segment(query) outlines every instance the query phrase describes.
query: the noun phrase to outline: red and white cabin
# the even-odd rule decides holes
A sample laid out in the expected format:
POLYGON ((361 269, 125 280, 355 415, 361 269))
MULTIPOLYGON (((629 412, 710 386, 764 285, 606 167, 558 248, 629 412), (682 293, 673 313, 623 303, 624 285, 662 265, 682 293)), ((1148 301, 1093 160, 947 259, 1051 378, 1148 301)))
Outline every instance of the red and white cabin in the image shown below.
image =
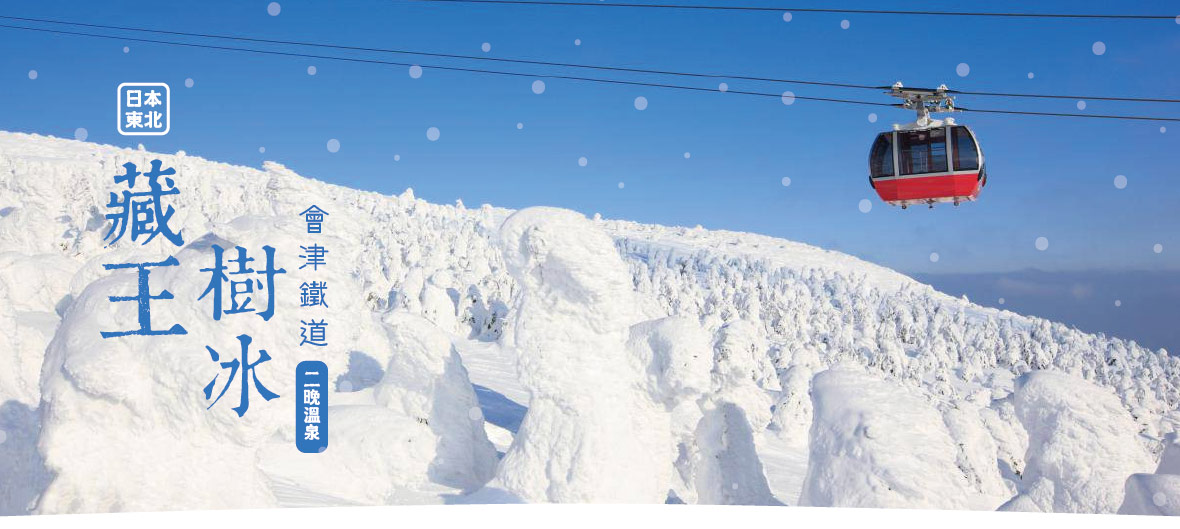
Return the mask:
POLYGON ((884 202, 904 208, 914 204, 932 204, 942 202, 958 203, 976 200, 987 181, 983 154, 974 135, 968 127, 955 124, 952 119, 928 121, 926 126, 895 126, 894 131, 879 133, 871 149, 869 157, 870 183, 884 202))

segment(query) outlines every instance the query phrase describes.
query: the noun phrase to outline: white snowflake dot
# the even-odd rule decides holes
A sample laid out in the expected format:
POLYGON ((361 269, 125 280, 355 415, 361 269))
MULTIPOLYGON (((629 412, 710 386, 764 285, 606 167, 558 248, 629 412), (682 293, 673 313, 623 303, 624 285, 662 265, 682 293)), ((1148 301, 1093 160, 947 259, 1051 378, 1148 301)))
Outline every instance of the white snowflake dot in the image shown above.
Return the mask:
POLYGON ((785 187, 789 187, 790 186, 792 181, 790 177, 783 176, 781 180, 781 185, 785 187))
POLYGON ((266 152, 266 148, 264 146, 260 146, 258 149, 258 151, 261 155, 262 154, 266 152))
POLYGON ((1167 128, 1166 126, 1163 126, 1159 127, 1159 131, 1162 135, 1163 134, 1167 132, 1167 128))
POLYGON ((546 89, 546 85, 544 81, 540 80, 534 80, 531 85, 531 89, 534 94, 542 94, 546 89))
POLYGON ((1155 243, 1153 247, 1153 252, 1157 254, 1159 254, 1163 252, 1163 245, 1159 243, 1155 243))
POLYGON ((1152 500, 1155 506, 1160 507, 1164 507, 1167 502, 1167 496, 1162 492, 1157 492, 1152 495, 1152 500))
POLYGON ((970 72, 970 66, 966 63, 959 63, 956 67, 956 74, 960 77, 967 77, 970 72))
POLYGON ((185 87, 188 88, 192 88, 194 85, 194 80, 191 78, 186 78, 184 82, 185 87))
POLYGON ((400 160, 400 154, 395 154, 393 158, 395 162, 401 161, 400 160))
POLYGON ((878 119, 878 117, 876 113, 870 113, 867 118, 870 123, 875 123, 878 119))
POLYGON ((328 140, 326 146, 327 150, 331 153, 335 153, 339 151, 341 145, 338 139, 333 138, 328 140))
POLYGON ((129 46, 124 46, 122 49, 123 53, 127 54, 130 50, 129 46))
POLYGON ((587 157, 583 156, 578 158, 577 162, 580 167, 586 167, 588 163, 588 161, 587 157))
POLYGON ((1092 44, 1092 50, 1093 54, 1099 56, 1103 55, 1106 51, 1106 46, 1104 42, 1100 41, 1097 41, 1092 44))
POLYGON ((784 12, 782 16, 782 20, 785 22, 791 22, 793 18, 793 17, 792 13, 788 12, 784 12))
POLYGON ((37 79, 39 74, 38 74, 37 70, 33 69, 28 71, 28 79, 33 80, 37 79))
POLYGON ((781 100, 784 105, 791 105, 795 102, 796 96, 792 91, 784 91, 781 96, 781 100))
POLYGON ((940 259, 940 255, 936 252, 932 252, 929 256, 929 260, 933 263, 937 263, 940 259))
POLYGON ((728 84, 724 82, 720 82, 718 86, 718 90, 721 92, 727 92, 729 88, 728 84))
POLYGON ((648 101, 646 97, 642 96, 639 96, 634 99, 634 108, 641 111, 646 109, 648 106, 648 101))
POLYGON ((618 189, 624 189, 625 185, 624 182, 619 181, 617 185, 618 189))
POLYGON ((522 130, 524 126, 522 122, 518 122, 516 125, 516 129, 518 130, 522 130))
POLYGON ((270 2, 267 7, 267 13, 271 16, 278 16, 281 11, 281 5, 277 2, 270 2))
POLYGON ((486 42, 483 42, 481 46, 481 50, 486 53, 490 51, 491 47, 490 43, 486 42))
POLYGON ((574 44, 575 46, 579 46, 583 43, 582 42, 580 38, 574 40, 574 44))
POLYGON ((1085 110, 1087 106, 1087 103, 1083 100, 1079 100, 1076 104, 1077 109, 1080 110, 1085 110))
POLYGON ((849 29, 850 25, 850 21, 846 19, 845 19, 840 22, 840 27, 845 30, 849 29))
POLYGON ((1124 189, 1128 184, 1128 180, 1126 176, 1121 174, 1114 177, 1113 185, 1118 189, 1124 189))
POLYGON ((88 136, 88 130, 82 127, 78 127, 74 132, 74 136, 76 140, 81 141, 85 141, 88 136))
POLYGON ((1045 251, 1049 246, 1049 242, 1047 238, 1042 236, 1035 239, 1035 248, 1040 251, 1045 251))
POLYGON ((1122 303, 1121 300, 1116 299, 1114 302, 1114 306, 1117 307, 1121 307, 1122 303))
POLYGON ((440 137, 440 129, 436 127, 429 127, 426 132, 426 136, 429 141, 437 141, 440 137))
POLYGON ((1006 301, 1004 297, 1000 297, 998 300, 998 304, 1003 305, 1007 302, 1006 301))
POLYGON ((860 212, 865 213, 869 213, 872 209, 873 205, 871 201, 867 199, 861 199, 858 204, 858 208, 860 212))
POLYGON ((423 73, 422 67, 418 65, 411 65, 408 70, 408 75, 413 79, 417 79, 421 77, 423 73))
POLYGON ((317 71, 317 67, 313 65, 307 67, 307 74, 311 76, 312 76, 316 75, 317 71))
POLYGON ((1034 79, 1035 75, 1032 71, 1028 72, 1027 77, 1029 79, 1034 79))
POLYGON ((689 152, 684 152, 683 157, 686 159, 690 159, 691 157, 691 153, 689 152))

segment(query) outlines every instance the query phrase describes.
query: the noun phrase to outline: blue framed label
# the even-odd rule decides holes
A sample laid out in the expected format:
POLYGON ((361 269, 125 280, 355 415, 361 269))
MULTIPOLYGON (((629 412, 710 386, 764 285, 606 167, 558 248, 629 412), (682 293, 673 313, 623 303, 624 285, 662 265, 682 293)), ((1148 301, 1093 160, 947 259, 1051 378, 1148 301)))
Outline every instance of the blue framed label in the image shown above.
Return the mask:
POLYGON ((299 451, 305 453, 319 453, 325 451, 328 445, 329 424, 328 419, 328 395, 329 391, 327 366, 321 361, 302 361, 296 368, 296 404, 295 408, 296 444, 299 451))

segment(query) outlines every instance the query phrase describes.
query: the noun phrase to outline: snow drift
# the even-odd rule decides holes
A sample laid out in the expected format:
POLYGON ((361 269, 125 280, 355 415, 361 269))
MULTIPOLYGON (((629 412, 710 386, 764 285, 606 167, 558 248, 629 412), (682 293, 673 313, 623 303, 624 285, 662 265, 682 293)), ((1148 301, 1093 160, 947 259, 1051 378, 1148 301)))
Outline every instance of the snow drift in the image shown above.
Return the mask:
POLYGON ((259 169, 31 135, 0 133, 0 363, 0 447, 0 514, 246 507, 495 501, 662 502, 995 509, 1168 514, 1178 505, 1174 433, 1180 426, 1180 359, 1127 341, 953 299, 896 272, 838 253, 759 235, 613 221, 545 207, 518 211, 429 204, 412 196, 361 192, 304 178, 273 162, 259 169), (154 158, 177 170, 172 229, 185 233, 185 246, 103 243, 107 197, 124 162, 147 165, 154 158), (256 249, 268 243, 290 273, 277 279, 276 317, 267 323, 250 314, 212 321, 202 294, 213 245, 256 249), (330 212, 321 241, 334 252, 315 278, 329 281, 331 347, 313 352, 299 346, 298 284, 307 277, 294 260, 304 239, 298 213, 313 203, 330 212), (237 335, 248 332, 273 357, 259 377, 281 398, 268 402, 256 397, 243 418, 222 403, 209 409, 200 389, 219 371, 204 348, 235 352, 237 335), (295 364, 314 357, 327 363, 333 378, 331 448, 315 456, 295 452, 291 397, 295 364), (172 291, 176 300, 152 302, 155 325, 184 324, 186 336, 100 339, 97 332, 134 324, 133 303, 110 303, 106 297, 134 292, 134 273, 111 273, 101 264, 178 258, 180 266, 153 270, 151 284, 172 291))

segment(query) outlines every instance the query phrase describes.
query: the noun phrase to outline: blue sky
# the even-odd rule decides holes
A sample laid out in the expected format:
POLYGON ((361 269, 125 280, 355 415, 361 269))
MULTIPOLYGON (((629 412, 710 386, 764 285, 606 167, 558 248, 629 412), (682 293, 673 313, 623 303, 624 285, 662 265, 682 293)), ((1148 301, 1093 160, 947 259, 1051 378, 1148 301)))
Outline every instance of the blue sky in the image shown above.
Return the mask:
MULTIPOLYGON (((172 152, 179 150, 221 161, 257 166, 275 159, 304 175, 357 188, 397 194, 409 186, 429 201, 521 207, 546 204, 646 222, 759 232, 837 249, 910 273, 968 273, 1022 270, 1180 270, 1180 191, 1180 122, 1161 134, 1159 123, 965 114, 956 117, 975 128, 988 158, 989 184, 976 204, 902 211, 879 202, 867 183, 866 155, 874 134, 913 115, 897 109, 756 97, 548 80, 543 94, 532 93, 533 77, 506 77, 431 70, 414 80, 404 68, 0 30, 0 128, 69 137, 84 127, 90 141, 172 152), (126 81, 164 81, 172 86, 174 123, 165 138, 130 138, 117 135, 112 118, 115 86, 126 81), (430 126, 441 130, 438 142, 426 139, 430 126), (1112 184, 1120 173, 1128 178, 1125 190, 1112 184), (650 102, 642 112, 633 103, 640 95, 650 102), (857 207, 863 198, 873 201, 868 214, 857 207), (331 138, 342 146, 335 154, 325 147, 331 138), (1034 245, 1039 236, 1050 242, 1043 252, 1034 245)), ((58 1, 6 3, 0 14, 201 32, 499 57, 878 84, 901 80, 912 87, 946 83, 956 89, 1180 97, 1180 25, 1175 22, 976 19, 794 13, 789 23, 778 13, 730 13, 627 9, 428 5, 393 0, 331 3, 285 0, 277 17, 267 14, 267 1, 79 3, 58 1), (1091 51, 1098 40, 1107 46, 1103 56, 1091 51), (961 62, 971 70, 964 78, 955 71, 961 62)), ((873 92, 726 80, 730 89, 889 101, 873 92)), ((1073 1, 1035 3, 1039 11, 1172 13, 1180 7, 1160 0, 1127 7, 1073 1)), ((573 72, 524 66, 302 48, 311 53, 534 72, 573 72)), ((1076 112, 1075 100, 1036 102, 963 96, 961 106, 1076 112)), ((1085 112, 1180 116, 1180 105, 1088 102, 1085 112)), ((1028 10, 1022 1, 968 4, 876 2, 874 8, 1028 10)), ((716 87, 716 80, 670 79, 674 83, 716 87)), ((582 72, 587 75, 652 80, 661 78, 582 72)))

